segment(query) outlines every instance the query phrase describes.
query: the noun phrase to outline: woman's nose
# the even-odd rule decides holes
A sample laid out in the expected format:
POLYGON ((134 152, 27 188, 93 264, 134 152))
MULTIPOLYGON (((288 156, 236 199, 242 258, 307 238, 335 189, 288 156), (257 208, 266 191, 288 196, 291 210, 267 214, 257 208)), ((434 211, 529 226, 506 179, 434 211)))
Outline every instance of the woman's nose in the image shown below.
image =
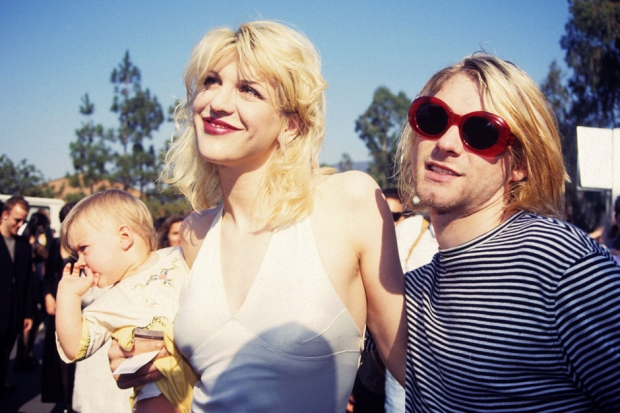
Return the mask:
POLYGON ((234 104, 234 91, 230 88, 224 86, 216 89, 213 93, 212 98, 209 105, 211 111, 215 113, 226 112, 224 113, 229 113, 233 110, 234 104))

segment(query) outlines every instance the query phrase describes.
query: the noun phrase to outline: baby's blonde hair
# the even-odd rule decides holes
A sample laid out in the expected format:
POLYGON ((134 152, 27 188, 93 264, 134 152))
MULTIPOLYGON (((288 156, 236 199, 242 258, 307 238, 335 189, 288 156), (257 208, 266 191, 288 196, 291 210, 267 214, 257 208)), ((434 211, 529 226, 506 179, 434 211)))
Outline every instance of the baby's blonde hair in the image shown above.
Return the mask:
POLYGON ((110 189, 105 191, 93 194, 83 199, 73 207, 63 221, 61 227, 61 246, 66 251, 73 251, 68 241, 68 232, 72 226, 80 226, 83 221, 94 228, 99 228, 103 218, 111 219, 115 223, 128 226, 143 240, 151 252, 156 249, 155 232, 151 213, 143 202, 127 192, 116 189, 110 189))
MULTIPOLYGON (((527 74, 514 64, 485 53, 476 53, 451 66, 441 70, 431 77, 418 96, 435 96, 449 80, 460 73, 466 75, 478 85, 485 111, 499 115, 507 122, 516 140, 508 149, 511 154, 512 168, 523 167, 527 168, 527 176, 524 180, 511 183, 507 194, 506 209, 527 211, 554 217, 562 218, 564 214, 564 200, 565 182, 569 181, 562 155, 561 140, 558 130, 555 115, 549 103, 536 84, 527 74)), ((398 153, 399 186, 404 196, 407 208, 420 211, 424 206, 415 204, 415 187, 411 161, 416 135, 407 123, 401 134, 398 153)))
POLYGON ((313 177, 318 174, 332 173, 334 168, 319 168, 318 159, 324 136, 325 122, 325 104, 324 91, 327 85, 321 74, 320 56, 308 38, 302 34, 280 23, 268 21, 257 21, 242 24, 236 32, 226 28, 216 28, 207 33, 193 50, 185 73, 186 101, 176 109, 175 118, 178 138, 174 139, 165 157, 165 165, 159 180, 176 187, 185 195, 195 210, 212 207, 221 202, 223 197, 217 166, 203 159, 197 149, 196 135, 193 123, 193 103, 197 95, 202 89, 205 78, 219 64, 232 57, 238 59, 239 70, 258 76, 274 84, 276 109, 287 119, 295 117, 300 127, 296 137, 288 142, 278 141, 276 150, 270 158, 257 201, 257 210, 266 227, 273 229, 292 224, 310 213, 313 206, 312 187, 313 177))

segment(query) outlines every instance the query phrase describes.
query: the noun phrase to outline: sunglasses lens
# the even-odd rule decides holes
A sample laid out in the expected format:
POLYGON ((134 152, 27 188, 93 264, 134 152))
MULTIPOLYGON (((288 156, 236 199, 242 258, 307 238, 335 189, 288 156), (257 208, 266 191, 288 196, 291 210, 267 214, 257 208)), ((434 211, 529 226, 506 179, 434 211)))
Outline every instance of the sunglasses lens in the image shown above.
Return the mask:
POLYGON ((415 118, 420 131, 427 135, 432 136, 439 135, 446 129, 448 121, 448 114, 444 108, 438 105, 431 103, 425 103, 418 108, 415 118))
POLYGON ((490 148, 498 142, 499 134, 498 128, 492 121, 480 116, 472 116, 465 121, 462 126, 463 137, 468 144, 473 148, 479 150, 485 150, 490 148))

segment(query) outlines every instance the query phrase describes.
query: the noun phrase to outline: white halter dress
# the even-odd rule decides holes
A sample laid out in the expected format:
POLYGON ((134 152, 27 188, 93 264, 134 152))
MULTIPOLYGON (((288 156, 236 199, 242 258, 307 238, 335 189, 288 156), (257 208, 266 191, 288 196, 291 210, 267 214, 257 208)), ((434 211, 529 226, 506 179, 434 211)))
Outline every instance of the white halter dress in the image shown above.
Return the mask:
POLYGON ((261 267, 242 306, 234 317, 230 312, 224 288, 220 254, 221 206, 195 261, 188 280, 184 283, 174 330, 176 344, 201 378, 194 388, 193 412, 258 412, 281 413, 302 412, 344 412, 354 382, 363 340, 362 334, 336 292, 322 265, 315 243, 309 218, 273 234, 261 267))

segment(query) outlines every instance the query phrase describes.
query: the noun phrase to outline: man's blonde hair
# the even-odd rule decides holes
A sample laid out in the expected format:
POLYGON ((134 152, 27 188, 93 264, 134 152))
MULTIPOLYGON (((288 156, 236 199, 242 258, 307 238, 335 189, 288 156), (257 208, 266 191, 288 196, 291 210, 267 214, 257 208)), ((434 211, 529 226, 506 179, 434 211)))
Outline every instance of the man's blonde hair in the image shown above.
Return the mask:
POLYGON ((232 57, 238 59, 239 70, 259 77, 274 84, 276 109, 287 119, 295 115, 300 127, 297 136, 289 142, 278 141, 276 149, 270 160, 256 203, 267 228, 276 228, 291 224, 309 214, 313 206, 312 179, 315 174, 332 173, 333 169, 319 168, 318 159, 324 136, 325 120, 325 104, 324 91, 327 85, 321 74, 320 56, 310 41, 302 34, 280 23, 267 21, 257 21, 242 24, 236 32, 226 28, 216 28, 207 33, 193 50, 185 73, 186 101, 175 110, 176 135, 165 157, 165 166, 160 177, 161 181, 177 187, 187 198, 195 210, 212 207, 221 202, 223 196, 216 165, 204 160, 198 151, 193 120, 193 103, 197 95, 202 89, 205 78, 219 64, 232 57))
POLYGON ((156 250, 155 232, 151 213, 143 202, 127 192, 116 189, 110 189, 105 191, 93 194, 83 199, 73 207, 63 221, 61 227, 61 246, 66 251, 72 251, 68 241, 68 232, 73 225, 80 226, 83 221, 94 228, 99 228, 103 219, 107 218, 120 225, 127 225, 144 241, 151 251, 156 250))
MULTIPOLYGON (((549 103, 533 80, 515 64, 485 53, 476 53, 451 66, 441 70, 431 77, 418 96, 435 96, 449 80, 459 74, 464 74, 473 80, 478 85, 485 111, 499 115, 507 122, 516 140, 508 149, 511 155, 513 169, 524 167, 527 171, 527 177, 519 182, 512 182, 507 192, 506 209, 515 210, 523 210, 549 216, 562 218, 564 214, 564 200, 565 182, 569 181, 563 160, 561 142, 554 113, 549 103)), ((412 153, 416 135, 407 123, 401 134, 397 158, 398 162, 399 183, 407 207, 416 210, 421 210, 425 206, 414 203, 415 191, 412 167, 412 153)))

